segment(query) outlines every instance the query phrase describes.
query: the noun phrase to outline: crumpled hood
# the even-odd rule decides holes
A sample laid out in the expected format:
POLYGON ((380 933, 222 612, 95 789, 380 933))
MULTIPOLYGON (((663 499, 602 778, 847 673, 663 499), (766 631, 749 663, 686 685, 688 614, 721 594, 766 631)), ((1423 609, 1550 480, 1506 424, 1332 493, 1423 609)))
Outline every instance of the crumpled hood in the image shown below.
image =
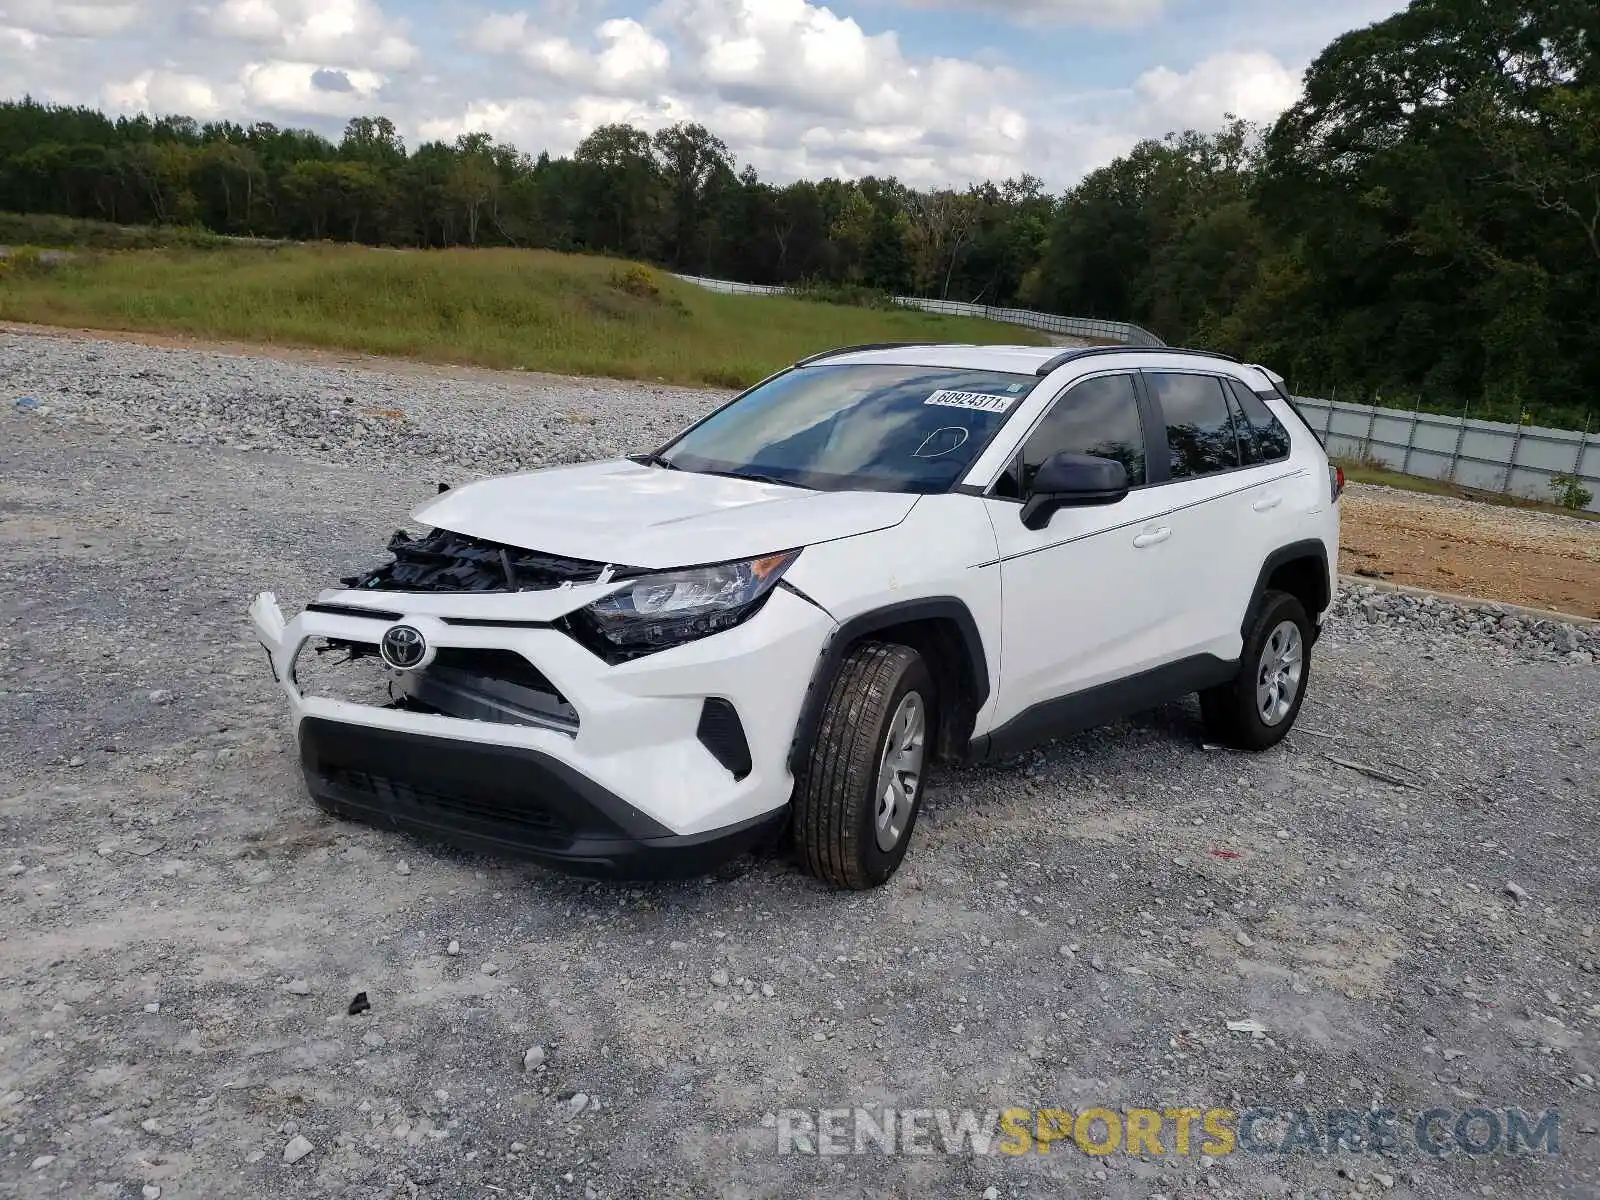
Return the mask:
POLYGON ((415 511, 414 519, 429 526, 518 547, 622 566, 667 568, 751 557, 870 532, 899 524, 915 505, 917 495, 880 492, 816 492, 731 478, 649 467, 623 459, 533 471, 475 482, 444 493, 415 511))

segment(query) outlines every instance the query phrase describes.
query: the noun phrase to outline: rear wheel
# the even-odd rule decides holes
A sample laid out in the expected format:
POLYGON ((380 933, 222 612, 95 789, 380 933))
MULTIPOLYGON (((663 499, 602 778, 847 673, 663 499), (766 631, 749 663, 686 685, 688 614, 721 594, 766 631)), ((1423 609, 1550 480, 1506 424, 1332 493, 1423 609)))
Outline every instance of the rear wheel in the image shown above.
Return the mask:
POLYGON ((1236 748, 1257 751, 1276 745, 1289 732, 1300 710, 1310 672, 1311 625, 1302 603, 1289 593, 1268 590, 1246 635, 1237 676, 1229 683, 1200 693, 1202 714, 1210 737, 1236 748))
POLYGON ((848 652, 829 691, 813 743, 805 757, 794 790, 793 845, 807 872, 844 888, 865 889, 881 885, 894 873, 906 853, 925 790, 933 734, 934 694, 931 675, 919 654, 906 646, 865 641, 848 652))

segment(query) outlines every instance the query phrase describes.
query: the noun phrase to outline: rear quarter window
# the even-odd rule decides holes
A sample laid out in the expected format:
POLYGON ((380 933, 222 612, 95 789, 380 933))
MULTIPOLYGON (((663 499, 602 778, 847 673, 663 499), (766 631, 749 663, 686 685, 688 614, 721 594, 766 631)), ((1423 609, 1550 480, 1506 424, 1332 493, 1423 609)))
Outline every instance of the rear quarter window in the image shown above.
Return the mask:
POLYGON ((1286 459, 1290 454, 1291 440, 1287 431, 1274 415, 1262 397, 1236 380, 1228 380, 1229 386, 1245 421, 1238 431, 1241 445, 1247 463, 1269 463, 1286 459))
POLYGON ((1310 422, 1288 391, 1280 386, 1275 386, 1271 388, 1256 390, 1253 394, 1263 401, 1269 403, 1274 400, 1281 400, 1299 422, 1309 432, 1319 445, 1325 449, 1326 445, 1323 433, 1310 422))

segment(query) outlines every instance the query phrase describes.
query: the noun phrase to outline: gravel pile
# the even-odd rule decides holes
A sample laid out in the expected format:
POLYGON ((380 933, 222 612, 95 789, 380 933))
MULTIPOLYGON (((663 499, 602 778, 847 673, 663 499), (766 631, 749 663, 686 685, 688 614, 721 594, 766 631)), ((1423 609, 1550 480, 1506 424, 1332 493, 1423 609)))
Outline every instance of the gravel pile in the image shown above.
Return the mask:
POLYGON ((398 461, 488 475, 650 449, 720 400, 720 393, 660 385, 530 374, 508 386, 505 374, 447 371, 401 363, 390 371, 48 336, 14 335, 0 339, 0 370, 7 392, 0 401, 42 416, 157 442, 286 452, 326 462, 398 461))
POLYGON ((1428 595, 1417 595, 1366 585, 1342 586, 1330 615, 1330 630, 1344 641, 1395 640, 1423 634, 1438 647, 1465 640, 1492 643, 1508 651, 1546 661, 1561 660, 1584 666, 1600 660, 1600 624, 1580 624, 1505 610, 1494 606, 1469 607, 1428 595))
POLYGON ((1414 492, 1381 484, 1365 483, 1351 483, 1350 487, 1363 496, 1407 503, 1425 503, 1431 507, 1448 509, 1480 519, 1508 519, 1522 525, 1545 525, 1557 530, 1570 531, 1574 529, 1593 532, 1593 525, 1583 517, 1528 507, 1512 508, 1488 505, 1481 501, 1446 494, 1414 492))

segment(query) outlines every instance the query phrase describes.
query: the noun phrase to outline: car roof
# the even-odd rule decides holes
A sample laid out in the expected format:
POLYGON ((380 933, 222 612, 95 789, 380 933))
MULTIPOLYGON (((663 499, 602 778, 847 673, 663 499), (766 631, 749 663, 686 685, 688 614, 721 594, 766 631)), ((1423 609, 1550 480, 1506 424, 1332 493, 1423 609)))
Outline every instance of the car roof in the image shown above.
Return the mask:
POLYGON ((829 365, 857 365, 874 364, 939 367, 1025 374, 1047 374, 1081 360, 1099 365, 1113 359, 1134 358, 1126 365, 1153 368, 1191 369, 1200 361, 1211 367, 1226 367, 1248 379, 1261 368, 1239 363, 1226 355, 1172 347, 1087 346, 1083 347, 904 343, 843 348, 810 357, 795 365, 804 367, 825 362, 829 365))

